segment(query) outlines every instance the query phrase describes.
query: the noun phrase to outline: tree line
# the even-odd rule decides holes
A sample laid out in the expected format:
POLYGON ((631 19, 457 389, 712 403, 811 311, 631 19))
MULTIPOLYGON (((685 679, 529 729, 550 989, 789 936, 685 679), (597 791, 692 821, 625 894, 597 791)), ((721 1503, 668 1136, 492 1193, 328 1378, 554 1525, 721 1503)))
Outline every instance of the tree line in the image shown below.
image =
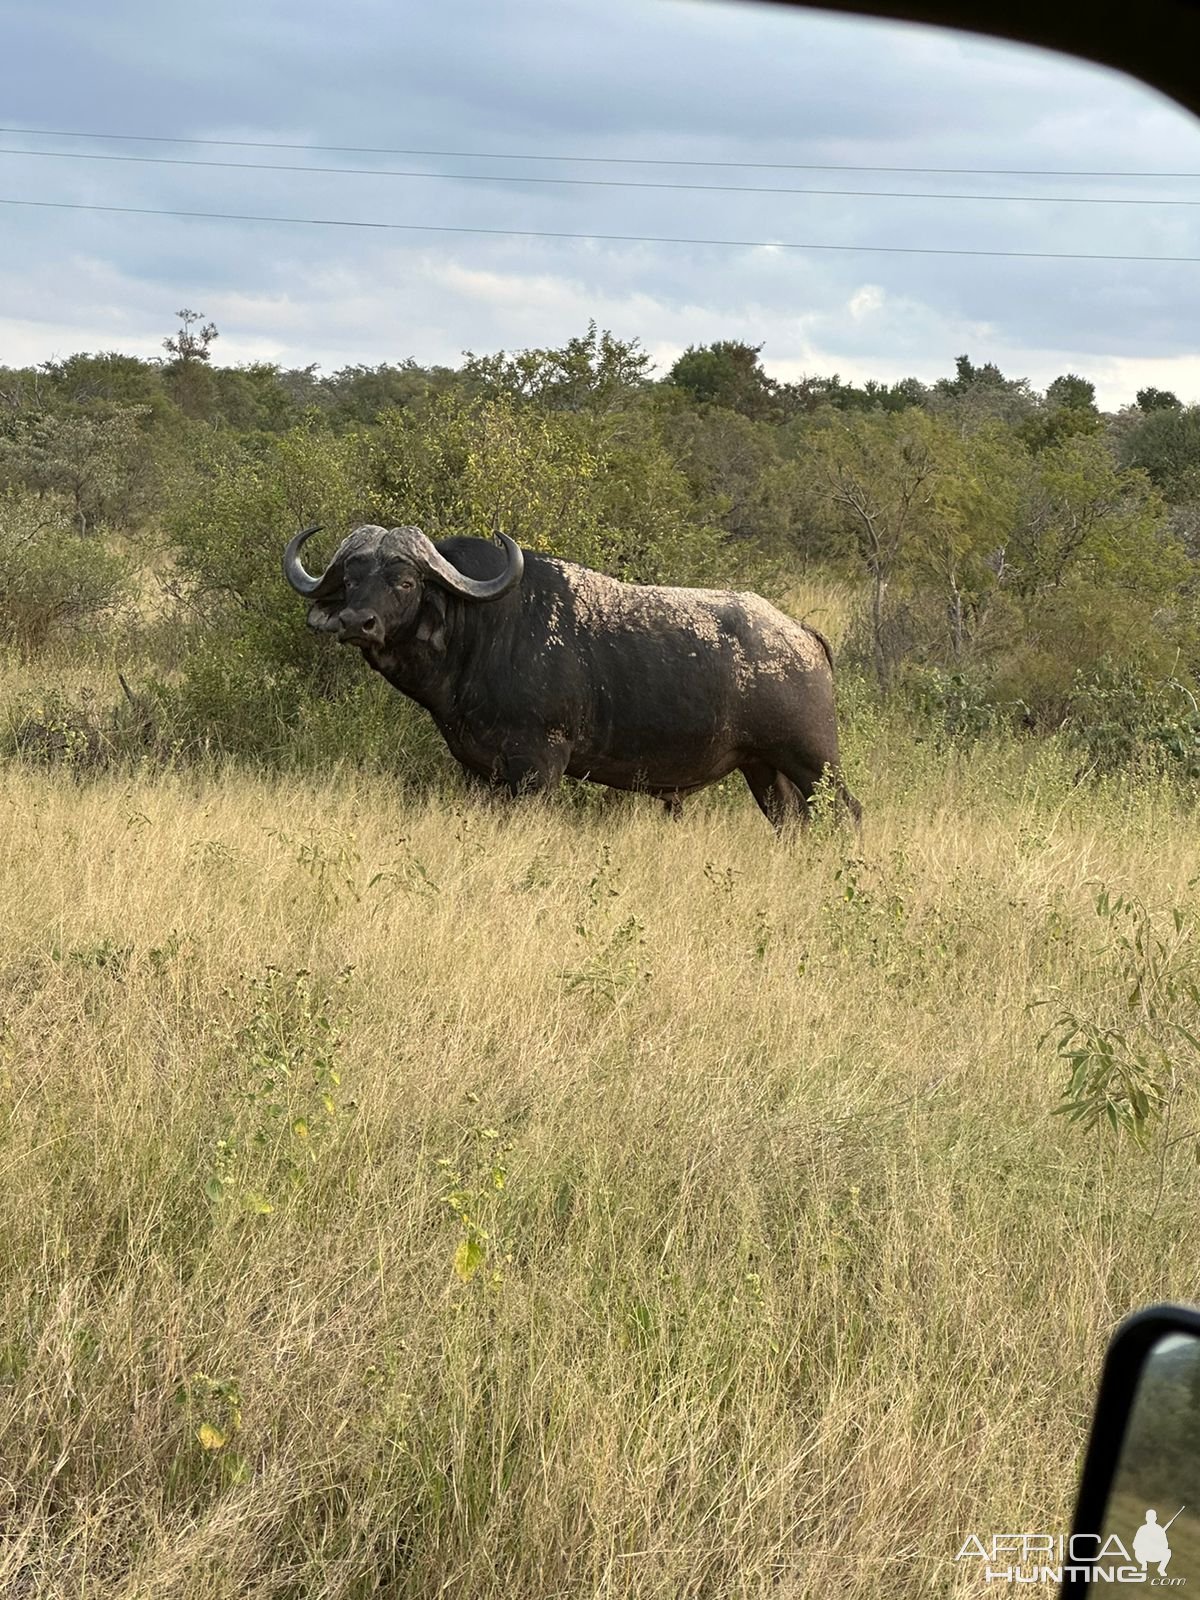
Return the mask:
POLYGON ((276 574, 279 543, 301 523, 414 522, 435 537, 501 526, 521 542, 635 581, 755 587, 785 606, 801 578, 836 578, 857 596, 838 662, 880 697, 919 706, 956 734, 1003 718, 1034 731, 1077 725, 1108 762, 1153 747, 1191 775, 1200 760, 1200 409, 1154 387, 1106 414, 1085 377, 1064 373, 1043 391, 964 355, 938 382, 846 383, 837 375, 781 383, 763 370, 762 347, 731 339, 689 349, 661 374, 640 345, 592 325, 562 346, 465 356, 457 368, 405 361, 337 370, 216 363, 217 327, 185 308, 158 361, 109 352, 0 371, 0 639, 22 656, 118 637, 173 723, 217 747, 252 750, 269 724, 284 743, 313 706, 353 701, 364 716, 369 693, 336 653, 313 646, 276 574), (131 602, 150 572, 157 585, 153 622, 131 602))

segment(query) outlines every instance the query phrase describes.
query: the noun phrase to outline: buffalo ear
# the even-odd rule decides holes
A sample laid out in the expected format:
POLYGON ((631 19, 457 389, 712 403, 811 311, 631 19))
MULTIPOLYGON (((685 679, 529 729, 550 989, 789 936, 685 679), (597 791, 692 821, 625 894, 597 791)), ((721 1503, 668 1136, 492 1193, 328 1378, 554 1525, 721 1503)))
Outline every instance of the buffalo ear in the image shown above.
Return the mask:
POLYGON ((339 595, 328 601, 317 601, 310 606, 307 617, 308 626, 317 632, 338 632, 340 625, 338 617, 344 603, 344 596, 339 595))
POLYGON ((337 632, 340 627, 338 618, 346 603, 345 586, 339 550, 313 592, 307 618, 308 626, 316 632, 337 632))
POLYGON ((428 644, 436 651, 441 652, 445 646, 446 597, 443 591, 429 584, 424 589, 423 598, 416 631, 417 640, 428 644))

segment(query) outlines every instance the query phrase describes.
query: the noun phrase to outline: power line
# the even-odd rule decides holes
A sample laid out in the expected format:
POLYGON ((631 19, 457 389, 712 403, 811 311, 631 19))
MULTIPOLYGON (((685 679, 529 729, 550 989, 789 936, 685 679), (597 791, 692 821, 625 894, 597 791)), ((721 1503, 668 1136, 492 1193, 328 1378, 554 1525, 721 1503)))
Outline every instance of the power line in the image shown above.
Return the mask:
POLYGON ((692 183, 622 179, 596 179, 531 175, 446 173, 394 169, 230 161, 71 151, 24 150, 0 146, 0 156, 32 157, 75 161, 144 164, 231 171, 266 171, 480 183, 521 184, 735 194, 891 198, 928 201, 933 200, 1090 205, 1200 207, 1200 199, 1161 197, 1118 197, 949 193, 692 183))
POLYGON ((848 172, 886 172, 910 175, 990 176, 1120 179, 1200 179, 1200 172, 1060 169, 1006 169, 971 167, 935 167, 833 163, 752 162, 651 157, 602 156, 448 150, 400 147, 372 147, 236 140, 0 126, 0 135, 65 138, 337 154, 392 155, 445 159, 500 160, 752 170, 848 172))
POLYGON ((368 220, 280 216, 32 200, 0 197, 0 205, 133 215, 395 231, 579 241, 775 249, 799 252, 833 252, 1054 260, 1178 264, 1200 264, 1200 256, 1160 256, 1133 254, 987 250, 962 248, 844 244, 597 233, 388 222, 368 220))

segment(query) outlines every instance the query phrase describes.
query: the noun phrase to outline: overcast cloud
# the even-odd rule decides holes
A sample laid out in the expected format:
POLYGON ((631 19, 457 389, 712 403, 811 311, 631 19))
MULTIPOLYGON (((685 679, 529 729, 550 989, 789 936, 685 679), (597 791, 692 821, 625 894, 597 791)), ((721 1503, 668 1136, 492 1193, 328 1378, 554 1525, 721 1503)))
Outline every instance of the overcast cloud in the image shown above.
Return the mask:
MULTIPOLYGON (((452 0, 442 5, 211 0, 204 8, 25 0, 3 4, 3 120, 12 127, 290 143, 681 161, 1200 172, 1200 122, 1128 79, 1045 54, 936 31, 708 0, 452 0)), ((336 367, 405 359, 457 364, 464 352, 560 343, 594 320, 668 363, 687 345, 731 337, 762 343, 770 372, 934 380, 964 351, 1042 386, 1067 369, 1088 375, 1111 407, 1150 382, 1200 401, 1200 305, 1196 265, 879 254, 308 227, 0 206, 0 364, 34 363, 82 349, 158 354, 178 306, 193 306, 220 326, 219 359, 336 367)), ((0 196, 17 199, 495 229, 857 246, 1200 256, 1200 206, 1074 205, 1059 196, 1200 199, 1200 180, 943 176, 328 154, 69 139, 0 133, 2 149, 375 169, 371 175, 160 165, 0 153, 0 196), (947 200, 573 186, 530 181, 542 177, 1055 198, 947 200), (379 168, 506 177, 504 183, 379 176, 379 168)))

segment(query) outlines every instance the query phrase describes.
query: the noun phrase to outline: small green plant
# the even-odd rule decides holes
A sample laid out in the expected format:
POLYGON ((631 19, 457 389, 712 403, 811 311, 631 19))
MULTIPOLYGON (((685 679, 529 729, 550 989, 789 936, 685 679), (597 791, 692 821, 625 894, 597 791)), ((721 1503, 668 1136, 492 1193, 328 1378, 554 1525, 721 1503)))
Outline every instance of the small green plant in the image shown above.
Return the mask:
POLYGON ((630 916, 606 934, 596 934, 581 923, 575 930, 588 949, 587 958, 581 966, 562 974, 568 992, 583 991, 612 1005, 626 992, 650 980, 653 973, 646 960, 644 926, 636 916, 630 916))
MULTIPOLYGON (((416 855, 409 840, 402 835, 395 841, 397 853, 389 864, 372 875, 366 887, 368 892, 380 885, 389 885, 417 898, 431 898, 441 894, 440 886, 433 878, 422 860, 416 855)), ((464 837, 465 822, 457 837, 464 837)))
POLYGON ((606 842, 602 847, 594 872, 585 887, 585 897, 591 908, 598 908, 609 900, 619 896, 619 868, 614 865, 610 846, 606 842))
POLYGON ((1127 1031, 1101 1026, 1093 1020, 1067 1011, 1057 1019, 1054 1032, 1062 1031, 1056 1042, 1056 1054, 1071 1070, 1055 1113, 1079 1124, 1088 1133, 1105 1124, 1115 1133, 1128 1132, 1140 1143, 1144 1141, 1153 1122, 1162 1116, 1168 1104, 1172 1078, 1170 1058, 1164 1053, 1141 1049, 1127 1031))
MULTIPOLYGON (((959 670, 947 671, 937 666, 921 670, 913 669, 908 680, 909 695, 920 724, 937 746, 975 743, 994 731, 1004 719, 1006 710, 990 699, 986 682, 982 677, 959 670)), ((1007 710, 1018 711, 1025 709, 1018 705, 1007 710)))
POLYGON ((497 1207, 507 1188, 507 1157, 511 1147, 494 1127, 476 1126, 469 1129, 466 1157, 436 1157, 436 1166, 443 1181, 449 1185, 440 1198, 455 1220, 457 1237, 452 1259, 452 1269, 461 1282, 470 1282, 492 1255, 492 1268, 488 1281, 492 1288, 503 1283, 503 1266, 512 1261, 511 1239, 496 1240, 497 1207))
POLYGON ((1112 976, 1107 992, 1116 996, 1100 1014, 1088 1014, 1078 1007, 1063 1008, 1039 1043, 1053 1042, 1057 1059, 1069 1068, 1056 1112, 1090 1132, 1105 1128, 1115 1135, 1127 1134, 1143 1146, 1158 1123, 1164 1124, 1163 1162, 1169 1146, 1190 1139, 1200 1160, 1200 1131, 1170 1139, 1170 1117, 1187 1069, 1200 1068, 1200 1045, 1194 1022, 1200 1007, 1200 975, 1195 964, 1194 921, 1177 905, 1165 917, 1153 914, 1138 898, 1114 893, 1101 884, 1092 905, 1105 930, 1105 943, 1097 954, 1112 976))
POLYGON ((217 1379, 198 1371, 189 1375, 176 1389, 175 1400, 185 1413, 192 1448, 198 1445, 203 1455, 212 1461, 222 1486, 232 1486, 244 1482, 249 1475, 249 1464, 234 1446, 243 1426, 243 1397, 239 1381, 234 1378, 217 1379))
POLYGON ((549 887, 554 880, 553 874, 549 860, 543 853, 539 852, 533 856, 522 874, 515 882, 514 889, 519 892, 527 892, 536 889, 549 887))
MULTIPOLYGON (((316 1163, 318 1150, 332 1135, 344 1113, 354 1108, 354 1102, 339 1099, 341 1075, 337 1060, 339 1042, 333 1019, 334 996, 322 991, 304 969, 289 975, 269 966, 264 976, 247 979, 250 1014, 233 1037, 232 1050, 242 1070, 243 1087, 237 1097, 240 1107, 227 1130, 214 1141, 210 1173, 204 1188, 209 1201, 218 1206, 231 1202, 247 1214, 270 1215, 276 1207, 272 1195, 296 1186, 316 1163)), ((345 969, 336 982, 342 988, 349 981, 350 969, 345 969)))
POLYGON ((760 906, 755 913, 754 929, 751 948, 751 954, 755 960, 762 961, 765 957, 774 935, 774 927, 767 911, 760 906))
POLYGON ((77 968, 103 971, 118 982, 122 982, 129 970, 133 956, 133 948, 129 945, 120 945, 106 937, 91 944, 70 948, 58 958, 77 968))
POLYGON ((357 903, 363 898, 356 882, 361 861, 353 834, 345 837, 333 833, 308 837, 298 837, 281 830, 269 828, 264 831, 288 850, 295 850, 295 859, 314 883, 319 901, 330 906, 337 906, 345 896, 357 903))
POLYGON ((604 844, 595 868, 583 891, 585 906, 575 926, 576 937, 583 943, 585 957, 580 966, 563 970, 561 977, 568 992, 584 992, 612 1006, 627 992, 650 979, 652 973, 645 956, 645 928, 635 915, 627 916, 614 926, 602 913, 621 894, 619 868, 613 863, 610 845, 604 844))
POLYGON ((740 870, 731 865, 720 867, 709 859, 704 866, 704 875, 718 895, 728 898, 734 894, 737 880, 741 875, 740 870))

